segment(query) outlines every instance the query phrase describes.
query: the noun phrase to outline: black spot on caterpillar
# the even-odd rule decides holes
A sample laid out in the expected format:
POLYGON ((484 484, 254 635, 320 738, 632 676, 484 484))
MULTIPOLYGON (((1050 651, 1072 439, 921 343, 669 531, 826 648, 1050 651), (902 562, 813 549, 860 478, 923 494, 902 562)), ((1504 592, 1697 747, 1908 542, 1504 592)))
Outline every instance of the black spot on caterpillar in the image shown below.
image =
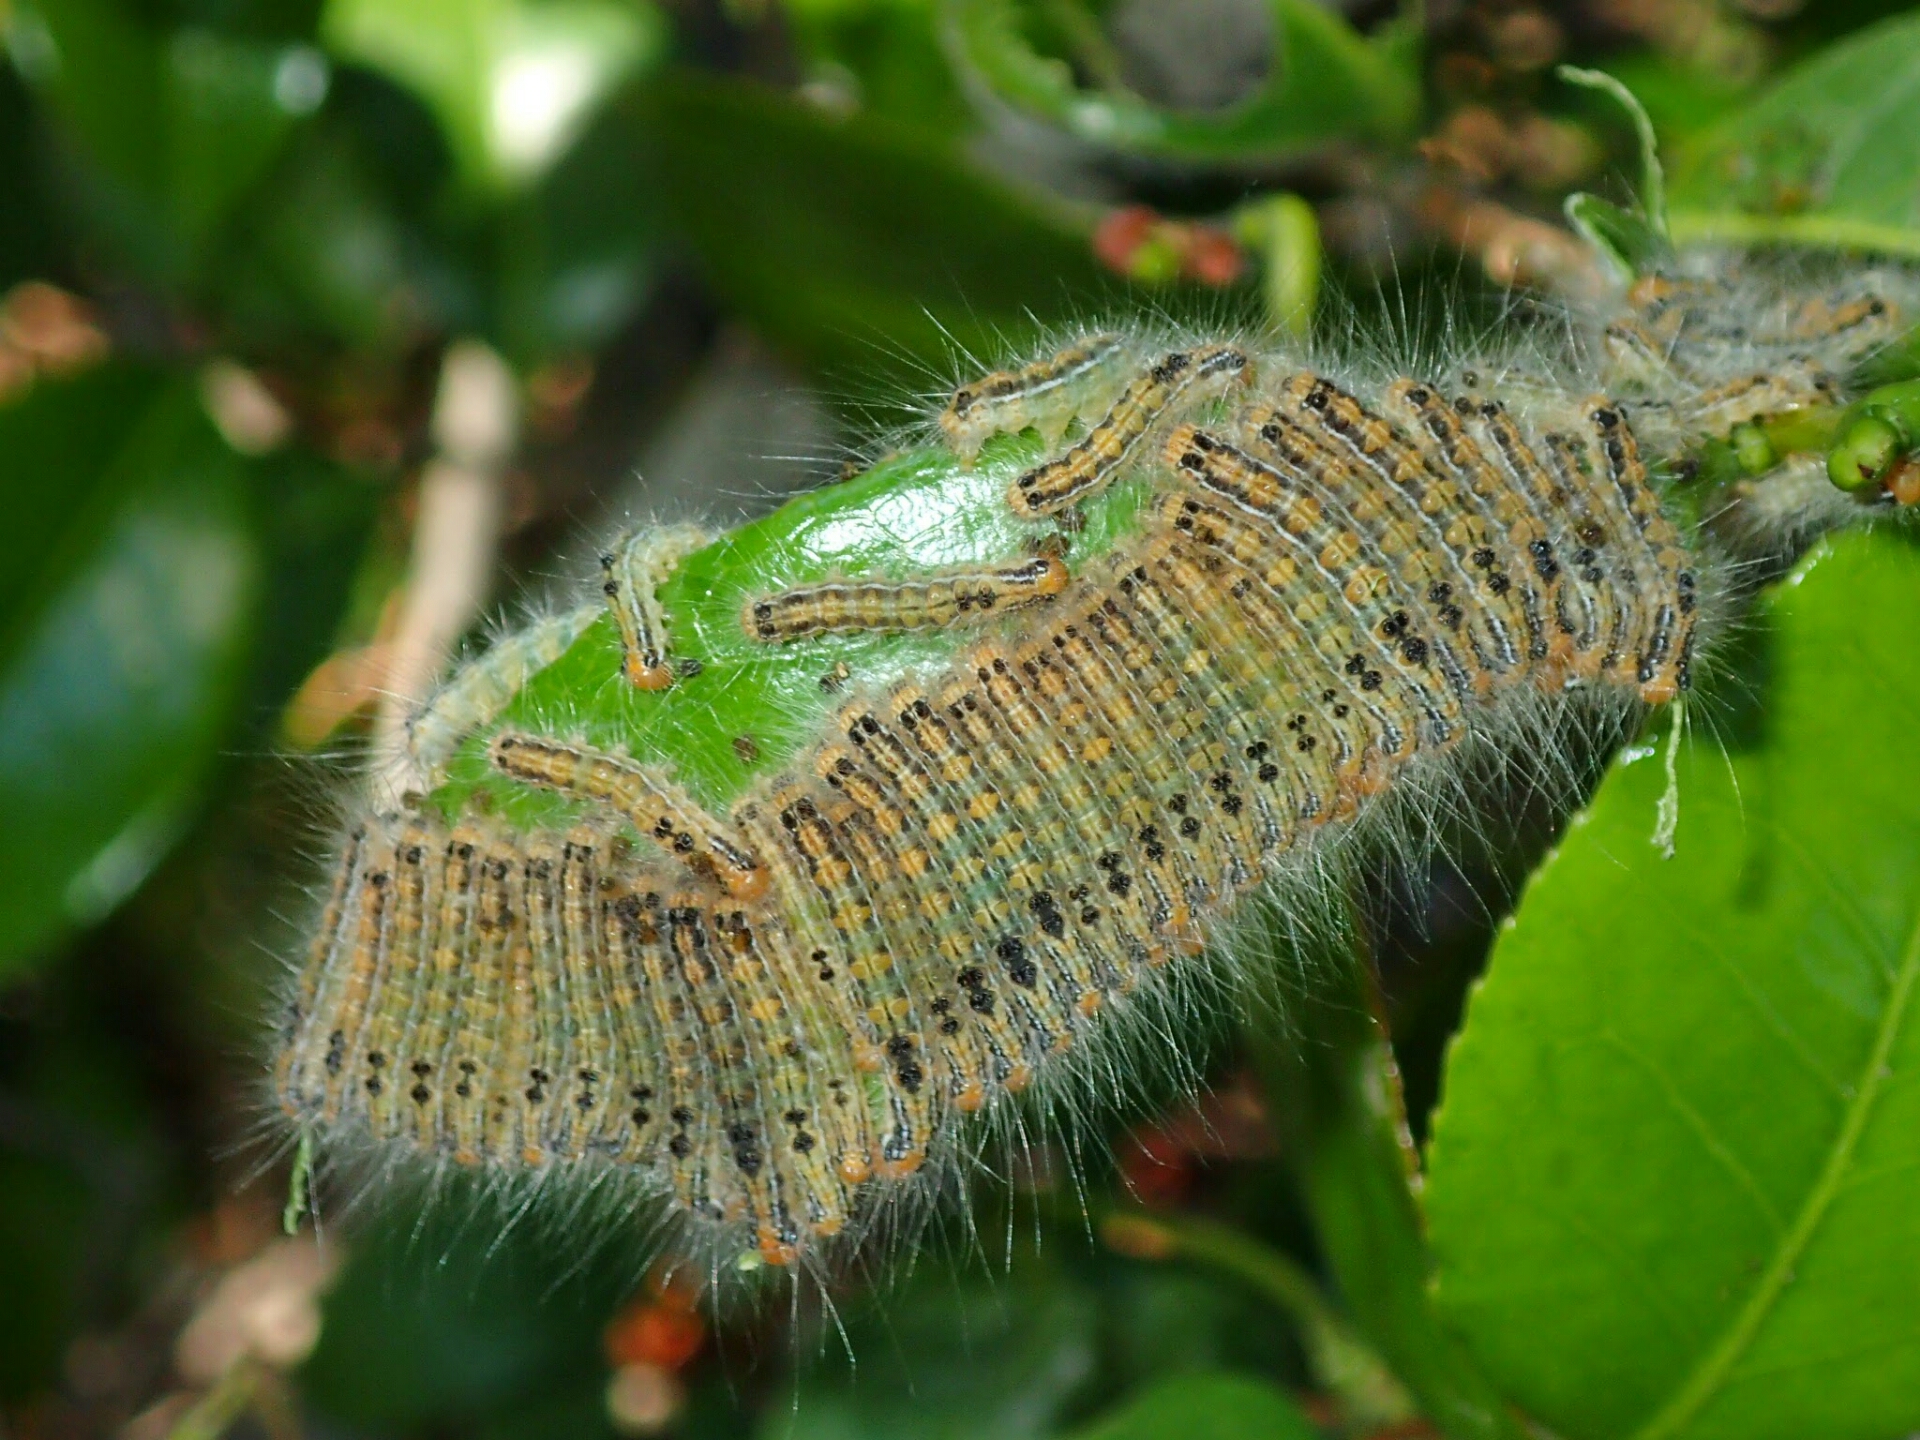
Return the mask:
MULTIPOLYGON (((585 738, 540 726, 496 695, 558 658, 552 636, 456 676, 447 693, 485 695, 435 718, 515 804, 537 793, 562 810, 463 811, 460 792, 363 819, 343 846, 289 1005, 274 1077, 281 1110, 323 1141, 518 1175, 614 1175, 664 1197, 690 1245, 779 1265, 808 1264, 864 1233, 967 1149, 969 1129, 1029 1089, 1065 1085, 1142 1023, 1256 893, 1297 900, 1366 831, 1445 780, 1481 745, 1510 743, 1581 695, 1597 706, 1665 705, 1684 693, 1732 603, 1739 558, 1893 508, 1886 493, 1842 493, 1824 482, 1819 454, 1783 452, 1686 509, 1658 472, 1779 413, 1836 414, 1852 399, 1856 361, 1910 317, 1920 285, 1900 271, 1836 276, 1818 303, 1782 299, 1763 271, 1705 256, 1568 327, 1574 343, 1368 374, 1213 336, 1114 349, 1143 359, 1076 445, 1034 459, 988 496, 1039 543, 1067 512, 1099 512, 1067 575, 1048 565, 1049 603, 985 623, 959 604, 903 606, 942 577, 861 580, 881 602, 831 611, 810 574, 770 591, 756 572, 722 595, 723 625, 753 647, 751 596, 799 595, 785 650, 805 651, 810 705, 778 742, 757 727, 752 773, 716 800, 679 776, 680 749, 656 732, 585 738), (931 629, 941 644, 884 664, 901 629, 931 629)), ((748 562, 725 542, 684 559, 711 589, 748 562)), ((595 652, 590 621, 569 619, 568 663, 595 652)), ((972 560, 973 577, 1027 564, 1017 549, 972 560)), ((662 598, 649 654, 661 656, 679 611, 662 598)), ((1005 372, 1015 378, 1075 370, 1064 355, 1005 372)), ((713 667, 651 700, 718 683, 713 667)))

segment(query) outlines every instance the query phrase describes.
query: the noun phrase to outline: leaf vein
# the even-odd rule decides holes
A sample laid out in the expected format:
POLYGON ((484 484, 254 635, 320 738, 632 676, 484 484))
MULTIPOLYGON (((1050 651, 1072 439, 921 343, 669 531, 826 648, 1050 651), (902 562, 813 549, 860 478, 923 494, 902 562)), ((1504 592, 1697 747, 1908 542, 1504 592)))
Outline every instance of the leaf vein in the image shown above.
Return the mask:
POLYGON ((1710 1122, 1682 1095, 1662 1065, 1616 1034, 1608 1030, 1600 1036, 1604 1043, 1631 1061, 1656 1081, 1669 1107, 1698 1139, 1703 1149, 1748 1195, 1776 1236, 1786 1229, 1786 1221, 1753 1174, 1714 1129, 1710 1122))
POLYGON ((1661 1440, 1687 1425, 1722 1389, 1736 1365, 1754 1341, 1793 1278, 1794 1271, 1836 1198, 1843 1191, 1852 1158, 1891 1072, 1889 1062, 1920 974, 1920 914, 1916 914, 1881 1024, 1863 1064, 1854 1095, 1818 1177, 1752 1293, 1715 1344, 1709 1348, 1676 1393, 1635 1432, 1634 1440, 1661 1440))

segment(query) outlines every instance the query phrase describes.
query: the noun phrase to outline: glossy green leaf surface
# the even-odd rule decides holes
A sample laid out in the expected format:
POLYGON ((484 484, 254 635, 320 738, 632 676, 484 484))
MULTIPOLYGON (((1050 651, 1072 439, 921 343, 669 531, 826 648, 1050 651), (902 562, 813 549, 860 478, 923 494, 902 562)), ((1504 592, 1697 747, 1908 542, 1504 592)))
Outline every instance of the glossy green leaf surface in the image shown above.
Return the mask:
POLYGON ((1677 240, 1779 241, 1920 255, 1920 14, 1891 18, 1821 50, 1685 147, 1677 157, 1670 193, 1672 231, 1677 240))
POLYGON ((1080 87, 1068 62, 1039 52, 1024 31, 1030 17, 1018 0, 946 0, 947 39, 958 64, 1004 102, 1053 123, 1085 141, 1114 149, 1188 160, 1267 159, 1343 139, 1390 139, 1405 136, 1416 123, 1419 89, 1414 31, 1395 24, 1371 41, 1355 32, 1335 10, 1306 0, 1268 0, 1272 44, 1265 75, 1255 93, 1218 112, 1186 112, 1158 106, 1116 83, 1095 90, 1080 87))
POLYGON ((901 354, 943 376, 951 370, 957 346, 984 358, 1031 337, 1037 326, 1081 316, 1117 287, 1095 264, 1083 219, 1017 193, 921 132, 859 115, 842 117, 746 83, 680 78, 655 92, 653 161, 661 187, 717 289, 758 329, 844 386, 848 371, 897 368, 901 354))
POLYGON ((21 505, 0 540, 0 845, 0 972, 20 962, 64 928, 97 920, 135 887, 176 836, 223 735, 243 677, 258 567, 242 465, 205 418, 192 385, 112 368, 64 385, 42 385, 0 412, 0 452, 9 473, 33 480, 18 487, 21 505))
POLYGON ((437 114, 468 183, 481 191, 510 191, 540 176, 562 155, 595 109, 623 80, 663 58, 668 35, 663 15, 642 0, 381 0, 329 0, 322 33, 337 56, 375 67, 414 90, 437 114))
POLYGON ((1920 662, 1900 618, 1920 602, 1920 548, 1885 532, 1838 539, 1764 599, 1740 673, 1756 677, 1755 720, 1681 748, 1677 853, 1667 861, 1650 842, 1665 781, 1659 755, 1623 756, 1532 884, 1496 951, 1450 1057, 1430 1151, 1426 1196, 1441 1304, 1500 1386, 1556 1431, 1574 1437, 1872 1438, 1920 1427, 1920 1020, 1913 995, 1920 976, 1920 662))
POLYGON ((1319 1435, 1284 1392, 1267 1383, 1232 1374, 1203 1372, 1167 1379, 1086 1428, 1073 1432, 1073 1440, 1257 1440, 1314 1440, 1319 1435))
MULTIPOLYGON (((768 645, 748 637, 741 615, 752 597, 835 575, 907 575, 927 568, 1021 559, 1050 528, 1017 519, 1004 500, 1009 486, 1040 451, 1032 432, 991 442, 970 471, 945 452, 917 448, 888 459, 858 477, 803 495, 685 559, 659 591, 680 661, 698 660, 700 671, 663 691, 639 691, 620 678, 620 642, 610 616, 600 616, 561 659, 532 678, 507 711, 501 725, 581 738, 592 744, 660 758, 706 803, 722 808, 754 777, 774 772, 835 706, 848 684, 883 685, 939 665, 973 638, 965 627, 916 633, 823 636, 797 646, 768 645)), ((462 746, 450 784, 435 796, 451 815, 475 788, 489 790, 492 804, 519 824, 558 823, 578 812, 570 802, 508 782, 486 763, 484 733, 462 746)), ((1067 567, 1075 571, 1130 528, 1144 490, 1134 481, 1085 503, 1086 525, 1074 539, 1067 567)))

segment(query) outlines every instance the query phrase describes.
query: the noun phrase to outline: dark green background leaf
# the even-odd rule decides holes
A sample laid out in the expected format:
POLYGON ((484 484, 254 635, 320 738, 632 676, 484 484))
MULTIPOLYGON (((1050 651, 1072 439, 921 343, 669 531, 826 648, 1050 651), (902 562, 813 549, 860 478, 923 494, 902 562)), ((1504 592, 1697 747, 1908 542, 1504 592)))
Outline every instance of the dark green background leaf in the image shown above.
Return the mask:
POLYGON ((1669 203, 1675 239, 1777 240, 1920 255, 1920 15, 1910 14, 1885 21, 1816 53, 1681 151, 1671 177, 1669 203))
POLYGON ((1920 1030, 1911 1007, 1920 970, 1920 659, 1897 617, 1920 602, 1920 551, 1890 536, 1851 535, 1777 589, 1760 609, 1763 724, 1758 734, 1682 750, 1677 857, 1666 862, 1649 842, 1664 781, 1660 760, 1642 752, 1622 760, 1532 885, 1495 955, 1450 1058, 1431 1150, 1427 1198, 1442 1303, 1499 1384, 1555 1429, 1573 1437, 1887 1437, 1920 1427, 1920 1174, 1920 1030))
POLYGON ((340 58, 369 65, 411 88, 436 112, 467 184, 480 192, 509 192, 542 175, 563 152, 595 109, 625 77, 659 63, 667 41, 664 16, 646 0, 328 0, 321 28, 329 46, 340 58))
POLYGON ((1109 1415, 1074 1434, 1074 1440, 1314 1440, 1318 1434, 1284 1392, 1267 1383, 1225 1373, 1182 1375, 1162 1382, 1109 1415))
POLYGON ((947 59, 939 34, 939 0, 785 0, 783 11, 808 62, 821 83, 845 89, 851 83, 862 110, 938 134, 951 137, 974 128, 976 118, 947 59))
POLYGON ((768 336, 815 365, 837 372, 883 368, 887 351, 903 351, 948 373, 955 342, 987 357, 1042 325, 1081 312, 1116 285, 1095 266, 1088 237, 1068 212, 1056 213, 1016 194, 921 133, 860 116, 842 117, 748 84, 685 78, 656 90, 653 156, 661 184, 702 264, 725 297, 768 336))
MULTIPOLYGON (((303 1384, 321 1410, 349 1424, 392 1430, 439 1421, 467 1434, 473 1416, 509 1412, 558 1391, 598 1396, 606 1381, 599 1333, 624 1295, 638 1284, 636 1257, 612 1245, 582 1266, 577 1241, 529 1223, 505 1229, 498 1205, 452 1186, 425 1219, 401 1206, 384 1211, 358 1232, 351 1262, 330 1296, 323 1338, 303 1371, 303 1384)), ((573 1431, 583 1438, 607 1431, 603 1408, 596 1405, 593 1425, 573 1431)))
POLYGON ((1097 1311, 1088 1292, 1068 1283, 1053 1262, 1023 1255, 1011 1270, 988 1278, 977 1273, 941 1273, 937 1261, 911 1290, 874 1301, 872 1313, 850 1325, 847 1343, 857 1363, 851 1370, 840 1356, 832 1356, 803 1379, 790 1413, 777 1406, 768 1409, 757 1432, 761 1440, 887 1440, 910 1433, 918 1440, 1017 1440, 1049 1434, 1095 1371, 1097 1311))
POLYGON ((151 1210, 165 1206, 172 1188, 162 1122, 141 1092, 141 1056, 101 1023, 102 998, 69 974, 52 976, 38 996, 49 1024, 29 1031, 10 1016, 0 1017, 0 1175, 0 1355, 0 1414, 57 1379, 74 1330, 120 1285, 119 1271, 140 1248, 154 1246, 158 1228, 151 1210))
POLYGON ((36 144, 38 125, 29 93, 14 67, 0 64, 0 194, 8 198, 0 210, 0 289, 30 276, 54 277, 64 269, 63 253, 70 242, 57 223, 57 208, 46 181, 45 166, 36 144))
POLYGON ((190 281, 211 239, 270 166, 299 122, 323 102, 329 80, 324 60, 311 46, 231 36, 208 28, 182 27, 169 33, 147 24, 111 0, 38 0, 15 17, 14 51, 29 57, 21 68, 46 100, 71 160, 67 187, 80 215, 149 281, 175 287, 190 281))
POLYGON ((114 368, 65 385, 43 385, 0 413, 0 450, 10 473, 34 482, 17 486, 20 506, 0 540, 0 805, 0 966, 16 963, 64 926, 97 920, 137 884, 176 836, 223 735, 243 679, 258 566, 242 463, 213 430, 190 383, 114 368))
POLYGON ((1288 1022, 1298 1033, 1256 1033, 1251 1037, 1277 1129, 1316 1227, 1319 1245, 1357 1327, 1445 1434, 1460 1440, 1510 1440, 1520 1434, 1497 1392, 1435 1318, 1428 1283, 1431 1267, 1410 1182, 1410 1142, 1392 1053, 1375 1015, 1380 998, 1360 959, 1342 954, 1328 957, 1288 1022))
MULTIPOLYGON (((1031 16, 1016 0, 946 0, 944 8, 950 47, 960 65, 999 98, 1096 145, 1166 157, 1213 161, 1269 159, 1345 139, 1401 139, 1418 121, 1417 31, 1394 24, 1370 40, 1359 35, 1336 10, 1304 0, 1267 0, 1271 45, 1265 76, 1251 95, 1217 112, 1187 112, 1158 106, 1116 83, 1097 90, 1080 88, 1067 61, 1036 51, 1025 31, 1031 16)), ((1097 21, 1074 5, 1036 8, 1049 19, 1072 15, 1078 31, 1097 30, 1097 21)))

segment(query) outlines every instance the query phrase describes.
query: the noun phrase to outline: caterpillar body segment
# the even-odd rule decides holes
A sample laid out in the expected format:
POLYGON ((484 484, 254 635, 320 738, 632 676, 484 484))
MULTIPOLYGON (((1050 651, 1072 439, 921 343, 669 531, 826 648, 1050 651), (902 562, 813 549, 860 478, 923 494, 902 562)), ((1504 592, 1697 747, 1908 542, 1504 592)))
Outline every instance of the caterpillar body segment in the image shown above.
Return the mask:
POLYGON ((1779 273, 1735 257, 1719 257, 1715 266, 1688 265, 1640 277, 1629 287, 1618 310, 1600 328, 1600 383, 1610 393, 1634 406, 1636 431, 1644 442, 1676 453, 1706 438, 1726 439, 1737 427, 1798 412, 1825 411, 1843 404, 1850 375, 1912 325, 1918 301, 1910 273, 1889 268, 1799 277, 1784 283, 1779 273))
POLYGON ((1676 353, 1692 375, 1733 368, 1724 357, 1734 351, 1770 352, 1778 359, 1817 348, 1830 364, 1844 366, 1898 336, 1910 321, 1911 279, 1900 272, 1870 270, 1833 282, 1815 282, 1820 292, 1808 296, 1790 286, 1783 301, 1778 281, 1737 262, 1711 273, 1670 270, 1640 276, 1628 287, 1620 314, 1607 321, 1606 334, 1636 330, 1658 347, 1676 353), (1910 302, 1903 307, 1896 294, 1910 302))
POLYGON ((1065 453, 1022 474, 1007 493, 1010 506, 1021 516, 1036 516, 1059 513, 1110 485, 1149 435, 1175 404, 1193 403, 1253 379, 1251 359, 1241 347, 1221 344, 1169 352, 1127 387, 1102 420, 1065 453))
MULTIPOLYGON (((1521 665, 1526 651, 1524 617, 1503 576, 1485 518, 1470 507, 1453 477, 1434 466, 1418 444, 1388 419, 1320 376, 1303 374, 1292 377, 1281 390, 1275 410, 1291 421, 1294 435, 1307 437, 1300 451, 1287 452, 1285 428, 1272 421, 1260 427, 1260 437, 1305 474, 1324 467, 1355 489, 1401 496, 1433 549, 1437 572, 1426 593, 1443 630, 1460 634, 1462 663, 1470 665, 1474 688, 1484 697, 1521 665)), ((1413 386, 1401 392, 1409 403, 1427 387, 1413 386)))
POLYGON ((996 434, 1014 434, 1034 425, 1049 444, 1057 444, 1074 421, 1102 413, 1127 379, 1132 344, 1126 335, 1112 331, 1093 333, 1053 354, 1014 369, 990 373, 956 388, 937 421, 951 448, 967 464, 972 464, 985 440, 996 434))
POLYGON ((1839 382, 1829 371, 1807 359, 1790 359, 1778 365, 1702 390, 1688 405, 1684 423, 1696 433, 1723 439, 1738 426, 1814 407, 1834 407, 1838 404, 1839 382))
POLYGON ((1409 753, 1418 742, 1445 743, 1462 723, 1463 695, 1438 667, 1418 591, 1404 588, 1349 514, 1302 489, 1290 492, 1279 472, 1205 432, 1182 430, 1169 443, 1169 456, 1196 488, 1170 496, 1173 528, 1221 551, 1277 588, 1295 583, 1316 599, 1303 622, 1348 680, 1359 679, 1361 703, 1379 691, 1395 753, 1409 753), (1351 612, 1348 620, 1321 623, 1327 587, 1334 587, 1351 612), (1419 717, 1415 726, 1400 723, 1408 715, 1419 717))
MULTIPOLYGON (((1437 382, 1412 373, 1364 381, 1223 342, 1164 348, 1098 338, 1001 376, 960 419, 998 427, 1111 386, 1103 420, 1016 482, 965 474, 996 505, 993 547, 1074 507, 1127 503, 1127 523, 1073 558, 980 559, 887 578, 716 590, 715 612, 751 664, 819 672, 818 636, 901 632, 900 655, 810 696, 791 737, 730 791, 703 790, 662 740, 586 743, 483 722, 495 785, 566 797, 568 819, 514 828, 500 806, 371 815, 348 836, 286 1011, 274 1083, 295 1126, 503 1174, 613 1174, 665 1199, 689 1246, 723 1261, 809 1267, 881 1226, 899 1196, 928 1193, 1016 1097, 1120 1061, 1113 1036, 1143 1029, 1253 895, 1303 886, 1342 862, 1352 837, 1480 745, 1510 740, 1575 692, 1658 706, 1685 692, 1731 570, 1719 560, 1719 511, 1682 523, 1657 463, 1687 454, 1729 413, 1852 403, 1851 359, 1886 337, 1896 298, 1885 276, 1746 319, 1729 311, 1751 293, 1737 271, 1645 284, 1587 329, 1593 365, 1566 358, 1555 380, 1437 382), (1614 387, 1607 324, 1645 336, 1664 363, 1614 387)), ((1891 504, 1808 493, 1818 468, 1795 456, 1726 488, 1727 534, 1757 550, 1891 504)), ((687 706, 724 679, 712 664, 657 700, 687 706)))
POLYGON ((766 888, 764 868, 746 844, 671 781, 650 768, 584 746, 572 745, 509 730, 496 737, 489 749, 489 761, 499 772, 525 783, 605 805, 631 822, 637 831, 683 861, 696 873, 713 877, 727 893, 742 899, 757 898, 766 888))
POLYGON ((599 616, 600 607, 588 604, 538 620, 494 643, 486 652, 461 666, 406 723, 406 749, 413 776, 430 788, 444 780, 448 761, 465 738, 499 718, 532 677, 559 659, 599 616))
POLYGON ((591 1154, 638 1156, 632 1133, 647 1129, 627 1107, 600 1107, 593 1095, 619 1095, 651 1084, 652 1032, 618 1034, 604 1002, 618 982, 595 935, 591 966, 582 963, 583 934, 567 940, 550 931, 525 944, 553 900, 572 910, 602 902, 599 873, 576 842, 551 836, 481 838, 475 831, 416 817, 390 817, 368 822, 328 937, 361 963, 386 964, 372 1003, 353 1003, 364 972, 351 963, 339 969, 349 993, 334 1003, 322 992, 299 1005, 298 1019, 332 1016, 331 1026, 300 1025, 282 1060, 282 1102, 299 1113, 469 1164, 537 1165, 591 1154), (559 872, 552 867, 556 843, 570 851, 559 872), (595 1081, 575 1083, 580 1070, 591 1068, 595 1081))
POLYGON ((1680 537, 1653 490, 1636 439, 1623 411, 1603 396, 1593 396, 1585 405, 1598 461, 1612 492, 1649 553, 1655 578, 1640 606, 1641 621, 1632 653, 1631 680, 1647 703, 1667 703, 1689 687, 1698 582, 1693 563, 1680 544, 1680 537))
POLYGON ((623 653, 622 673, 630 685, 643 690, 663 690, 674 684, 674 673, 669 663, 670 643, 667 626, 656 592, 681 559, 712 542, 711 533, 696 525, 675 525, 652 530, 635 530, 622 537, 611 550, 601 555, 602 592, 619 634, 623 653))
POLYGON ((907 632, 989 621, 997 616, 1050 600, 1066 588, 1069 577, 1065 564, 1056 556, 1042 555, 996 567, 960 567, 902 581, 874 579, 827 581, 750 599, 742 609, 742 626, 753 639, 778 644, 826 634, 907 632))

